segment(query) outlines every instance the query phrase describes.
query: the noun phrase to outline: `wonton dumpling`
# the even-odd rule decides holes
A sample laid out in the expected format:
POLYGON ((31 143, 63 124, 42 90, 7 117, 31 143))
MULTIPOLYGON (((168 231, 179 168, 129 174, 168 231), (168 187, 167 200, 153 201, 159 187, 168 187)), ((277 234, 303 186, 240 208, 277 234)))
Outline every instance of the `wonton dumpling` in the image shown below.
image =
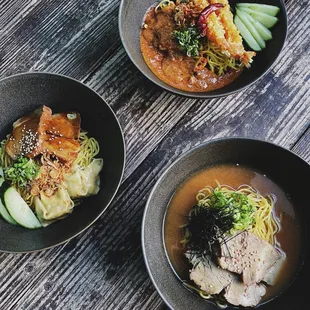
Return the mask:
POLYGON ((100 183, 99 174, 102 169, 103 165, 103 159, 94 159, 87 167, 83 168, 77 166, 73 167, 73 173, 65 175, 64 180, 64 184, 71 198, 72 197, 80 197, 92 195, 96 195, 99 191, 100 187, 100 183))
POLYGON ((75 165, 72 169, 73 172, 71 174, 67 174, 64 176, 64 180, 63 184, 65 188, 66 188, 68 192, 70 197, 77 197, 86 196, 87 192, 87 188, 83 186, 81 174, 82 170, 81 169, 78 165, 75 165))
POLYGON ((67 190, 60 186, 53 196, 49 197, 42 193, 41 192, 40 197, 35 197, 34 201, 36 214, 37 214, 40 221, 50 221, 64 216, 72 212, 72 208, 74 207, 74 203, 71 199, 67 190))

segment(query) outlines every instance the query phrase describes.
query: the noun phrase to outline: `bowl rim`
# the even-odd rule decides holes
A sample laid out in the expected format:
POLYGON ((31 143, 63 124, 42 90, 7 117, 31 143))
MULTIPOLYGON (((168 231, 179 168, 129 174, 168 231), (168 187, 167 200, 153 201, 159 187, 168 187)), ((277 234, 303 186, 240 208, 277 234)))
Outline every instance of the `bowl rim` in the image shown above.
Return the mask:
POLYGON ((162 81, 163 84, 160 84, 157 80, 153 79, 153 75, 156 77, 154 73, 151 70, 151 75, 149 75, 141 69, 137 62, 131 54, 128 46, 124 37, 122 29, 123 29, 123 15, 125 11, 125 3, 132 0, 121 0, 118 13, 118 29, 122 44, 128 56, 137 69, 149 80, 161 88, 171 93, 185 97, 197 99, 212 99, 226 97, 233 94, 237 93, 251 86, 266 75, 267 75, 274 65, 278 60, 283 49, 286 43, 288 30, 288 18, 286 6, 284 0, 279 0, 283 9, 284 17, 284 24, 285 22, 284 33, 285 35, 278 54, 274 60, 267 68, 267 69, 251 82, 245 85, 234 90, 228 91, 221 94, 210 94, 210 92, 191 92, 180 90, 169 85, 162 81))
POLYGON ((121 135, 123 154, 122 169, 118 183, 111 198, 106 205, 104 209, 100 212, 97 217, 81 230, 77 233, 66 239, 53 245, 45 247, 38 249, 26 251, 15 251, 1 250, 0 248, 0 253, 8 253, 19 254, 34 253, 39 252, 53 248, 59 246, 68 242, 79 235, 84 232, 94 224, 102 215, 108 208, 115 197, 118 191, 123 179, 125 167, 126 159, 126 147, 124 135, 122 128, 118 119, 114 111, 98 92, 94 90, 87 85, 80 81, 76 79, 63 74, 56 73, 47 71, 42 72, 38 71, 23 72, 7 76, 0 79, 0 83, 6 82, 8 80, 19 78, 25 76, 44 76, 60 78, 64 80, 69 80, 80 85, 81 86, 86 88, 95 94, 109 109, 117 123, 121 135))
MULTIPOLYGON (((151 268, 149 264, 146 251, 145 240, 145 234, 147 218, 147 214, 150 204, 150 202, 158 186, 166 175, 174 166, 192 153, 199 149, 207 147, 214 144, 223 142, 228 141, 245 141, 270 145, 270 146, 282 149, 284 151, 289 153, 305 163, 310 167, 310 164, 297 154, 289 149, 272 142, 255 138, 251 138, 239 136, 234 137, 228 137, 216 138, 199 144, 191 148, 182 154, 175 160, 165 168, 153 186, 148 196, 143 213, 141 228, 141 237, 142 251, 143 257, 146 267, 148 274, 157 292, 165 303, 170 309, 175 310, 168 301, 167 297, 159 288, 156 280, 152 273, 151 268)), ((171 263, 167 257, 166 248, 164 244, 162 244, 170 267, 171 267, 171 263)), ((163 233, 163 223, 160 231, 162 231, 161 236, 163 233)), ((171 268, 174 273, 176 272, 171 268)), ((165 213, 164 218, 165 220, 165 213)))

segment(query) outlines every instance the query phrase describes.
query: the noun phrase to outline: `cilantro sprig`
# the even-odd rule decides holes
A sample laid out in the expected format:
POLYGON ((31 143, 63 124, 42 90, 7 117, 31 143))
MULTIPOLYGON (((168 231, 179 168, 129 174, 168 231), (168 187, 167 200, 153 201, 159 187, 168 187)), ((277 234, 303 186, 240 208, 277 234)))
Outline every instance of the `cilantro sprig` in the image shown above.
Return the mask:
POLYGON ((180 49, 184 52, 190 57, 195 56, 199 56, 199 50, 201 46, 201 39, 202 39, 196 27, 191 27, 187 28, 183 28, 178 31, 174 31, 174 35, 179 45, 180 49))

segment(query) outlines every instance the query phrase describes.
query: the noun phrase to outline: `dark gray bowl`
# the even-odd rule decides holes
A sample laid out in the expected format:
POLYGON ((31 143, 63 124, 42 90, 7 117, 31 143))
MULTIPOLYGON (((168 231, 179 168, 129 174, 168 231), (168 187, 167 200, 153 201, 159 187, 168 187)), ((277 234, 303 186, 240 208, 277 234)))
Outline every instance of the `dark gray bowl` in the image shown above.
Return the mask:
POLYGON ((56 112, 72 110, 80 113, 82 122, 80 126, 97 139, 100 145, 100 156, 104 161, 104 167, 100 175, 101 182, 100 191, 98 195, 84 199, 82 203, 74 208, 73 213, 66 218, 54 223, 47 227, 35 230, 31 230, 8 224, 0 217, 0 251, 11 252, 25 252, 41 250, 60 244, 77 235, 94 223, 106 209, 113 198, 119 186, 123 173, 125 158, 124 141, 121 127, 112 110, 99 95, 85 85, 68 77, 45 73, 30 73, 13 76, 0 81, 0 140, 4 139, 6 135, 12 131, 12 123, 18 118, 44 104, 52 108, 56 112))
MULTIPOLYGON (((267 48, 257 54, 251 68, 248 71, 247 69, 232 83, 220 89, 209 92, 198 93, 179 90, 165 83, 155 76, 146 64, 143 58, 140 48, 140 32, 145 13, 149 7, 155 3, 159 3, 159 0, 122 0, 120 5, 119 14, 119 30, 121 39, 124 47, 129 57, 139 70, 148 78, 160 87, 177 94, 197 98, 213 98, 225 96, 235 93, 251 85, 266 74, 277 59, 284 45, 287 32, 287 15, 285 6, 283 0, 266 0, 262 3, 275 5, 279 6, 281 9, 278 15, 279 21, 272 29, 273 39, 267 42, 267 48)), ((233 9, 237 2, 260 2, 256 0, 239 1, 232 0, 230 2, 233 9)))
POLYGON ((204 300, 191 292, 184 287, 171 268, 165 250, 163 236, 163 221, 168 204, 176 189, 190 176, 196 172, 211 166, 224 163, 237 164, 247 166, 264 173, 284 190, 291 198, 296 208, 304 220, 304 249, 302 259, 305 263, 297 275, 295 281, 278 297, 260 306, 259 309, 266 310, 274 310, 309 309, 309 298, 306 284, 310 276, 308 259, 309 251, 309 244, 306 240, 306 226, 310 226, 309 187, 310 166, 298 156, 283 148, 267 142, 255 140, 238 138, 231 138, 212 141, 197 147, 183 155, 167 169, 159 179, 153 189, 147 202, 143 218, 142 229, 142 243, 144 258, 152 281, 160 295, 169 307, 176 310, 186 310, 191 309, 200 310, 212 310, 219 309, 216 305, 209 301, 204 300))

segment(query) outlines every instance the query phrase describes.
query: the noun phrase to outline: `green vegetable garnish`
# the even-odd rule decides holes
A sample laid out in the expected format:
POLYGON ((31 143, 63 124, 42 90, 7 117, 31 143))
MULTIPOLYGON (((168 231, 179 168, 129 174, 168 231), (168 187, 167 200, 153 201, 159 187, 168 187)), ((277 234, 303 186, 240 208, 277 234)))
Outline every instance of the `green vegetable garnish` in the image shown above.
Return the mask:
POLYGON ((29 182, 30 181, 34 179, 38 175, 40 168, 33 160, 28 158, 24 157, 21 156, 9 167, 4 171, 5 177, 5 179, 11 181, 13 185, 14 184, 15 184, 19 187, 26 187, 29 182))
MULTIPOLYGON (((220 210, 224 208, 228 209, 232 214, 234 219, 233 224, 233 229, 238 230, 244 230, 248 228, 252 223, 253 225, 254 218, 253 216, 255 211, 255 207, 250 203, 247 195, 237 192, 226 192, 222 191, 218 186, 214 191, 210 198, 210 207, 215 208, 220 210)), ((197 204, 203 207, 207 207, 204 201, 199 201, 197 204)))
POLYGON ((180 50, 186 53, 187 56, 192 57, 196 60, 195 68, 199 71, 205 67, 216 75, 220 76, 224 74, 230 70, 237 70, 243 67, 242 63, 234 58, 230 57, 226 55, 217 47, 212 43, 205 38, 201 37, 196 27, 184 28, 179 31, 174 31, 174 35, 179 45, 180 50), (202 66, 200 63, 202 60, 202 66))
POLYGON ((213 254, 213 245, 220 239, 225 240, 226 235, 235 231, 242 231, 248 229, 255 221, 254 215, 255 211, 255 207, 251 205, 247 196, 247 195, 237 192, 230 192, 222 191, 220 187, 214 189, 211 195, 204 199, 198 200, 197 206, 194 206, 189 215, 189 221, 184 227, 185 231, 185 235, 182 243, 187 246, 189 250, 203 254, 213 254))
POLYGON ((186 53, 188 57, 195 56, 199 56, 199 49, 201 48, 201 44, 199 40, 201 39, 201 37, 198 31, 195 27, 191 27, 187 28, 184 28, 179 31, 174 31, 175 38, 177 39, 179 45, 181 50, 186 53))

